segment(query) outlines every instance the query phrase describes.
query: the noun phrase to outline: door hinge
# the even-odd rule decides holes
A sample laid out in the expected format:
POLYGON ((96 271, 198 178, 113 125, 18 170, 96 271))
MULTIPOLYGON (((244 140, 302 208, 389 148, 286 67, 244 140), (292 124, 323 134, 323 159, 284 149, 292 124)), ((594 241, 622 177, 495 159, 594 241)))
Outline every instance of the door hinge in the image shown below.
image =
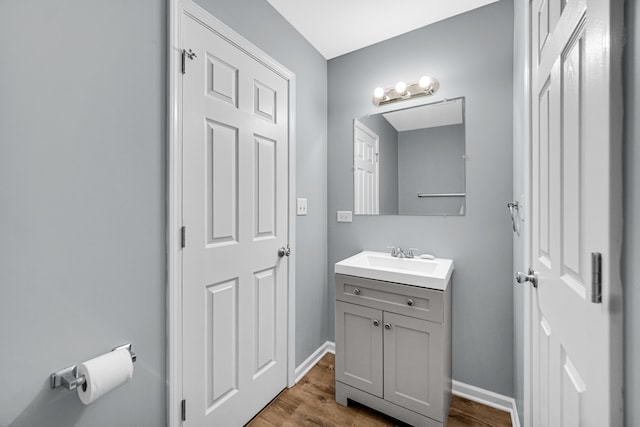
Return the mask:
POLYGON ((181 229, 181 247, 184 248, 186 247, 186 226, 183 226, 181 229))
POLYGON ((602 303, 602 257, 601 253, 594 252, 591 254, 592 282, 592 292, 591 301, 594 303, 602 303))
POLYGON ((189 50, 183 49, 182 52, 182 64, 181 66, 182 74, 186 74, 186 59, 188 58, 192 60, 197 56, 190 48, 189 50))
POLYGON ((186 421, 186 401, 184 398, 181 402, 181 417, 182 421, 186 421))

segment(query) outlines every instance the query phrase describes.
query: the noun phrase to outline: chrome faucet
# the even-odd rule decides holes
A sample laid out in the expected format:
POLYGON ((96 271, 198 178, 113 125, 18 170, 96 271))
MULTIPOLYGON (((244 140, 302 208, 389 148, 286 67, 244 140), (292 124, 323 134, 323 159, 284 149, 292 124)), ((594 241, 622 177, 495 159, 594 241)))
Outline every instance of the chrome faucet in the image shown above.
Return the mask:
POLYGON ((410 248, 406 253, 401 247, 389 246, 386 248, 391 249, 391 253, 389 254, 393 257, 402 258, 414 258, 414 251, 418 251, 418 248, 410 248))

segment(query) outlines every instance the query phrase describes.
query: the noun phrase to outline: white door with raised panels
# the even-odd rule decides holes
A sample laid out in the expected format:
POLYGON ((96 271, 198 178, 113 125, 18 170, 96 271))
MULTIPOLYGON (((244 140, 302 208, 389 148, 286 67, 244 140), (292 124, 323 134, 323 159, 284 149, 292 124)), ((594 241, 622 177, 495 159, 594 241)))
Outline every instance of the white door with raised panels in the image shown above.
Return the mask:
POLYGON ((289 195, 288 146, 289 142, 288 109, 288 81, 197 20, 183 15, 183 47, 193 53, 185 62, 186 73, 183 78, 183 215, 186 245, 183 251, 183 391, 187 409, 186 426, 241 426, 249 420, 287 385, 287 313, 288 257, 279 255, 279 248, 288 246, 288 199, 289 195))
POLYGON ((616 192, 619 134, 615 128, 621 124, 621 107, 617 102, 616 80, 621 77, 615 64, 619 39, 615 39, 617 21, 615 0, 534 0, 530 2, 531 32, 531 154, 530 265, 537 275, 537 286, 531 293, 531 415, 528 419, 534 427, 577 426, 605 427, 621 425, 622 413, 621 304, 619 300, 621 289, 618 273, 620 224, 616 215, 621 210, 616 192), (602 299, 598 299, 599 270, 602 299))
POLYGON ((354 122, 354 214, 360 214, 375 215, 379 214, 379 136, 357 119, 354 122))

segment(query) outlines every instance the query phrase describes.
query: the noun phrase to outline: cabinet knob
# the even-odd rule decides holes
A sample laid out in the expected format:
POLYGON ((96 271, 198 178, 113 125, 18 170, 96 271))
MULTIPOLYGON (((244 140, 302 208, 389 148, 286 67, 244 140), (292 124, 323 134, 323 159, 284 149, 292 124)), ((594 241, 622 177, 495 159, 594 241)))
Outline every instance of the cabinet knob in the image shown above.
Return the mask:
POLYGON ((408 299, 407 301, 407 305, 410 306, 414 306, 415 303, 413 299, 408 299))
POLYGON ((375 319, 374 321, 373 319, 373 325, 375 326, 379 326, 380 324, 379 320, 375 319))
POLYGON ((390 330, 391 328, 391 324, 389 323, 387 323, 384 325, 385 329, 390 330))
POLYGON ((356 288, 353 290, 353 294, 358 295, 361 293, 360 289, 356 288))

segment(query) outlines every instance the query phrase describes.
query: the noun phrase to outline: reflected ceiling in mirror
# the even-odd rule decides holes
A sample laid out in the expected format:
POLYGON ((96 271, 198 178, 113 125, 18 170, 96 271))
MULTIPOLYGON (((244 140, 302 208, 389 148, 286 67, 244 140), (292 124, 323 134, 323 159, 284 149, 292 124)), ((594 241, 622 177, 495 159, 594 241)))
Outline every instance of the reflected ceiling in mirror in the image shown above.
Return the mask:
POLYGON ((465 162, 465 118, 464 97, 371 115, 354 119, 353 151, 354 155, 354 215, 464 215, 466 207, 465 162))

